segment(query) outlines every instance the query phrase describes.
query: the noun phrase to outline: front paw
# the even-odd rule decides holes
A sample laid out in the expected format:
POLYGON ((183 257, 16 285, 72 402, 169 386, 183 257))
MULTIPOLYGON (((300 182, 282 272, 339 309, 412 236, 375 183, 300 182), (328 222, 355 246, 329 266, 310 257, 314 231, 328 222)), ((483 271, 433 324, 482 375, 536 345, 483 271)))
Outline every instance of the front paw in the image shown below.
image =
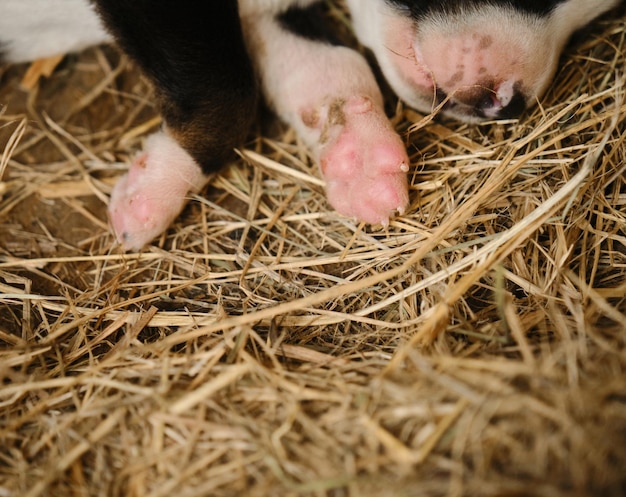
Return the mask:
POLYGON ((341 214, 372 224, 388 224, 390 218, 397 212, 403 213, 408 203, 408 192, 407 175, 409 162, 404 145, 382 110, 366 97, 352 97, 346 100, 341 99, 334 102, 328 108, 320 137, 320 166, 327 184, 327 194, 330 204, 341 214))
POLYGON ((137 250, 165 231, 184 207, 190 191, 197 191, 207 182, 199 167, 187 152, 172 138, 163 131, 147 138, 145 149, 133 162, 128 173, 119 180, 112 192, 109 204, 109 215, 112 226, 118 241, 125 250, 137 250))

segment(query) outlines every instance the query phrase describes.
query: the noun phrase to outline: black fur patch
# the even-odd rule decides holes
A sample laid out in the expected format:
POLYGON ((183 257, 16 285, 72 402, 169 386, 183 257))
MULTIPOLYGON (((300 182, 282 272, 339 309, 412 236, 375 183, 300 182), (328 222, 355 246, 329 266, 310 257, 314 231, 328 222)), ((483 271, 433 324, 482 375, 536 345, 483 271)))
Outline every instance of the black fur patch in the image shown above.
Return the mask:
POLYGON ((312 41, 318 41, 328 43, 339 46, 340 42, 336 34, 330 28, 328 24, 328 18, 325 6, 322 2, 318 2, 303 8, 294 6, 279 15, 277 19, 281 26, 292 33, 312 41))
POLYGON ((433 14, 440 13, 446 15, 455 14, 464 10, 474 8, 478 9, 483 6, 499 6, 542 17, 549 15, 559 4, 563 3, 568 0, 385 0, 391 5, 408 14, 413 18, 418 20, 433 14))
POLYGON ((163 117, 172 135, 208 173, 224 164, 232 154, 233 148, 241 144, 246 136, 256 110, 256 82, 251 62, 245 48, 236 0, 213 0, 206 2, 191 0, 94 0, 99 12, 119 44, 139 65, 154 85, 163 117))

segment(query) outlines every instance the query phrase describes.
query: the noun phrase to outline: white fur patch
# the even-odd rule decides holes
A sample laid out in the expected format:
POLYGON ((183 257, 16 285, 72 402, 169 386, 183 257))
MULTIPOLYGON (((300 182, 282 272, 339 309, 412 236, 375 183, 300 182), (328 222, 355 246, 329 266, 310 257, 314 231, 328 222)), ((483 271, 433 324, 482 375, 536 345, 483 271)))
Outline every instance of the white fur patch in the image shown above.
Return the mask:
POLYGON ((86 0, 0 0, 0 53, 7 62, 22 62, 83 49, 90 46, 110 41, 110 37, 103 27, 92 6, 86 0))

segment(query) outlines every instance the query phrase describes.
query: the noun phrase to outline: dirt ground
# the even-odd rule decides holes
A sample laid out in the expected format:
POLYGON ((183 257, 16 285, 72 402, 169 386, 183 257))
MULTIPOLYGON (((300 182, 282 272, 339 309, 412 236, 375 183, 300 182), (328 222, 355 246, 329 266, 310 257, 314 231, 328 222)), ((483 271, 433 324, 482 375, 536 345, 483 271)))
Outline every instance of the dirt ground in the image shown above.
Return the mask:
POLYGON ((2 67, 0 79, 0 497, 71 496, 364 496, 617 497, 626 495, 626 107, 625 100, 626 23, 623 10, 598 22, 568 47, 553 86, 537 107, 518 120, 471 126, 420 115, 389 96, 388 109, 411 157, 409 210, 385 228, 362 225, 335 213, 327 204, 319 171, 291 130, 264 113, 237 160, 227 165, 189 205, 166 233, 138 253, 122 253, 109 230, 106 207, 111 189, 147 136, 161 125, 146 80, 113 47, 100 47, 63 58, 51 74, 23 87, 33 66, 2 67))

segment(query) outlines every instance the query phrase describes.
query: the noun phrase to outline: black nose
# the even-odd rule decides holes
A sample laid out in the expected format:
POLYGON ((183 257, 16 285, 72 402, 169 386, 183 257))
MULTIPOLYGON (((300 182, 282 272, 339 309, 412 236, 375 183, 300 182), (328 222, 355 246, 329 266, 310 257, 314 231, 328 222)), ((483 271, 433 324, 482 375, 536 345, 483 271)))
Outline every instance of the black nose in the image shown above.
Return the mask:
POLYGON ((475 89, 470 96, 471 98, 465 103, 473 107, 476 115, 489 118, 508 119, 517 117, 526 109, 526 102, 524 96, 519 90, 515 89, 512 95, 506 104, 503 104, 497 90, 482 86, 475 89))
POLYGON ((506 119, 518 117, 524 111, 526 107, 526 101, 522 93, 516 90, 513 96, 507 105, 499 110, 498 115, 499 118, 506 119))
MULTIPOLYGON (((447 106, 449 108, 456 107, 457 109, 459 104, 467 109, 468 113, 477 117, 503 119, 518 117, 526 109, 526 101, 523 94, 517 89, 513 90, 513 94, 504 106, 499 97, 496 89, 492 89, 491 85, 486 85, 482 84, 457 90, 452 95, 451 100, 447 106)), ((445 95, 445 92, 439 90, 437 95, 441 102, 441 95, 445 95)))

